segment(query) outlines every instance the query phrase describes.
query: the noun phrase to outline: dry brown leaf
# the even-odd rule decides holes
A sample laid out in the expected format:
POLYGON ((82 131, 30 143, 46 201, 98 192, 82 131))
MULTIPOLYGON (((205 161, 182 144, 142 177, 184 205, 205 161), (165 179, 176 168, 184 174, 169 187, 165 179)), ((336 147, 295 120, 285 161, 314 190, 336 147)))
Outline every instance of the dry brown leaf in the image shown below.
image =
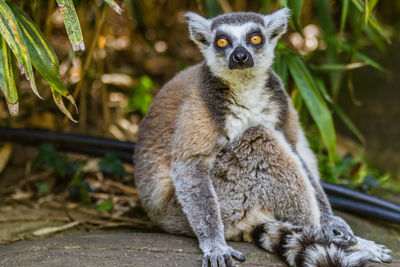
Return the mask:
POLYGON ((30 199, 33 195, 33 193, 32 192, 28 192, 22 191, 18 189, 17 189, 15 193, 10 196, 9 199, 16 200, 23 200, 30 199))
POLYGON ((46 235, 49 234, 61 231, 66 230, 70 228, 74 227, 79 224, 81 223, 77 221, 60 226, 56 227, 48 227, 37 230, 33 232, 33 235, 38 236, 46 235))
POLYGON ((0 151, 0 173, 3 171, 9 160, 12 152, 12 144, 8 142, 4 144, 0 151))

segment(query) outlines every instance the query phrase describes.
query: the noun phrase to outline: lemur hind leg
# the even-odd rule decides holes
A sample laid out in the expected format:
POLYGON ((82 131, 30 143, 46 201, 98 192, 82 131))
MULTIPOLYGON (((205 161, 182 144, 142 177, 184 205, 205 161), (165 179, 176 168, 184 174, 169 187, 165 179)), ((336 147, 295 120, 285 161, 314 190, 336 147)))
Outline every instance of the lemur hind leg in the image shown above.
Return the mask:
POLYGON ((267 217, 290 222, 297 225, 307 225, 316 229, 321 229, 320 221, 321 215, 313 188, 299 160, 295 155, 281 133, 277 131, 267 129, 261 126, 248 128, 239 138, 227 144, 217 155, 212 173, 214 186, 219 199, 221 214, 224 220, 225 230, 229 229, 231 233, 239 231, 246 231, 246 229, 239 229, 245 220, 247 226, 253 223, 253 227, 263 222, 254 219, 250 220, 249 216, 255 217, 254 210, 260 210, 259 217, 267 217))
POLYGON ((320 231, 304 226, 295 226, 287 222, 271 221, 256 227, 253 233, 253 237, 256 241, 257 245, 266 250, 277 253, 280 258, 290 266, 301 267, 311 266, 326 267, 356 267, 369 266, 370 262, 375 262, 379 263, 383 262, 387 263, 392 260, 391 251, 384 246, 377 244, 372 241, 367 240, 357 237, 358 243, 353 246, 343 246, 332 242, 327 235, 321 235, 320 231))

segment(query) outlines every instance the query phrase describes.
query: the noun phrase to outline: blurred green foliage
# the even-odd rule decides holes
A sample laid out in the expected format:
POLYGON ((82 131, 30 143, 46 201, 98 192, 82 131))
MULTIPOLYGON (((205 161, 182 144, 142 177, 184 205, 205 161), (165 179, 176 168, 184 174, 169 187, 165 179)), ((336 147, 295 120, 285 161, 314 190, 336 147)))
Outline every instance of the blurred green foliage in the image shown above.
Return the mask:
POLYGON ((34 168, 44 167, 53 169, 53 170, 57 176, 62 177, 73 174, 77 169, 78 165, 76 163, 70 162, 66 156, 59 154, 53 145, 49 144, 41 144, 38 149, 38 154, 36 158, 33 163, 34 168))
POLYGON ((122 176, 127 174, 125 170, 120 159, 119 159, 115 153, 107 153, 103 159, 99 162, 99 170, 102 172, 113 175, 118 175, 122 176))
POLYGON ((150 77, 145 75, 140 77, 139 82, 137 85, 133 86, 133 87, 130 94, 128 105, 128 109, 139 112, 141 115, 145 115, 147 112, 153 99, 153 97, 151 93, 154 88, 154 84, 150 77))
MULTIPOLYGON (((167 31, 174 22, 179 21, 178 15, 189 9, 211 18, 226 11, 253 11, 265 14, 270 13, 282 7, 290 7, 293 13, 290 22, 291 28, 277 47, 274 68, 283 81, 306 129, 315 123, 316 127, 310 134, 319 142, 314 148, 321 163, 322 176, 331 181, 346 179, 357 180, 358 185, 368 173, 373 173, 376 181, 381 182, 386 176, 375 172, 367 167, 360 168, 360 172, 353 172, 358 165, 367 166, 366 161, 361 156, 354 160, 348 157, 340 158, 336 155, 336 136, 334 115, 346 125, 363 145, 364 137, 347 115, 337 104, 337 100, 343 89, 353 90, 352 72, 357 68, 371 67, 382 73, 386 69, 367 52, 365 48, 376 48, 376 52, 383 52, 390 41, 390 31, 378 20, 377 7, 381 1, 375 0, 364 1, 360 0, 259 0, 255 1, 239 0, 189 0, 181 1, 127 0, 119 2, 126 12, 132 15, 134 26, 119 27, 129 32, 133 29, 127 52, 139 67, 128 74, 136 73, 133 78, 137 82, 128 86, 129 92, 123 91, 128 97, 126 112, 130 115, 134 114, 142 116, 147 112, 158 84, 162 71, 166 72, 168 66, 156 74, 150 73, 143 62, 150 56, 158 55, 154 48, 156 41, 166 39, 170 36, 177 48, 169 56, 181 66, 188 64, 179 58, 179 54, 185 54, 186 60, 193 54, 188 55, 180 45, 183 39, 175 39, 176 35, 167 31), (317 41, 318 46, 311 49, 307 44, 317 41), (315 33, 312 37, 308 31, 311 25, 315 33), (301 41, 295 46, 294 37, 301 41)), ((18 45, 22 48, 25 41, 26 57, 31 59, 31 64, 42 77, 46 78, 43 73, 51 73, 51 79, 45 79, 48 83, 56 103, 65 114, 69 114, 61 100, 66 97, 72 102, 71 95, 56 80, 60 79, 60 72, 57 57, 47 41, 51 37, 40 32, 44 24, 51 24, 51 20, 40 18, 39 8, 56 1, 37 1, 1 1, 3 7, 0 18, 5 26, 14 21, 21 36, 18 45), (38 55, 44 59, 44 66, 38 65, 38 55), (25 12, 19 12, 17 5, 25 12)), ((117 64, 111 64, 115 51, 107 51, 106 59, 100 56, 103 48, 94 36, 101 31, 101 14, 98 10, 103 10, 103 1, 57 1, 60 10, 67 2, 75 4, 77 14, 85 14, 86 18, 80 17, 80 24, 70 8, 72 23, 66 22, 67 33, 75 32, 70 29, 83 29, 83 38, 92 37, 93 51, 83 55, 81 81, 98 79, 105 72, 122 72, 117 64), (90 61, 93 56, 96 61, 96 68, 89 71, 90 61)), ((18 94, 12 75, 16 72, 5 67, 14 65, 11 59, 11 51, 20 63, 22 57, 11 48, 12 38, 3 31, 0 41, 4 57, 0 57, 0 86, 9 104, 17 103, 18 94)), ((105 170, 118 175, 123 174, 111 157, 104 160, 105 170)), ((61 172, 69 168, 63 159, 51 163, 61 172)), ((85 103, 88 94, 87 90, 79 95, 80 104, 85 103)), ((70 69, 75 55, 69 51, 67 63, 70 69)), ((72 43, 75 49, 82 49, 80 37, 72 43)), ((118 7, 113 0, 105 1, 118 12, 118 7)), ((80 108, 82 117, 86 116, 86 112, 80 108)), ((107 96, 102 104, 106 106, 107 96)), ((109 21, 117 20, 113 16, 109 21)), ((114 40, 118 36, 112 33, 114 40)), ((48 13, 53 12, 49 6, 48 13)), ((103 38, 107 40, 105 33, 103 38)))

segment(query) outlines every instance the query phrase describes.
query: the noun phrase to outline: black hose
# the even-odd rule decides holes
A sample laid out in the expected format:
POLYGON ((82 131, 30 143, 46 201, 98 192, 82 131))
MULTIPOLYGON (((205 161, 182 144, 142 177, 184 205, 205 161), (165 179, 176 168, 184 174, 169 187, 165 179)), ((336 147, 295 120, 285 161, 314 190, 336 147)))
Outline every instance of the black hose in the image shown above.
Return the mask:
POLYGON ((400 213, 400 206, 390 202, 383 200, 379 198, 375 197, 359 192, 346 188, 332 184, 322 182, 322 186, 325 192, 329 195, 329 194, 347 198, 348 199, 352 199, 357 200, 364 203, 368 203, 375 206, 383 208, 387 210, 395 211, 400 213))
POLYGON ((9 141, 27 144, 36 145, 42 143, 50 143, 64 150, 73 150, 75 153, 86 148, 91 148, 87 153, 96 156, 101 156, 106 154, 100 151, 122 152, 132 154, 134 150, 134 143, 130 142, 125 142, 106 138, 72 134, 68 134, 45 130, 29 129, 17 129, 5 127, 0 127, 0 141, 9 141))
POLYGON ((380 220, 392 223, 400 224, 400 213, 395 212, 387 210, 382 208, 358 201, 341 197, 340 196, 328 195, 328 198, 333 208, 353 214, 361 216, 370 218, 376 220, 380 220))
MULTIPOLYGON (((131 142, 126 142, 104 138, 62 133, 44 130, 30 129, 17 129, 5 127, 0 127, 0 141, 8 141, 22 143, 36 146, 41 143, 51 143, 61 150, 92 155, 102 157, 108 152, 113 152, 123 161, 129 163, 133 163, 133 153, 135 144, 131 142)), ((400 206, 389 202, 360 192, 323 182, 322 186, 331 201, 332 206, 340 210, 347 211, 367 217, 385 219, 390 222, 399 223, 400 211, 400 206)))

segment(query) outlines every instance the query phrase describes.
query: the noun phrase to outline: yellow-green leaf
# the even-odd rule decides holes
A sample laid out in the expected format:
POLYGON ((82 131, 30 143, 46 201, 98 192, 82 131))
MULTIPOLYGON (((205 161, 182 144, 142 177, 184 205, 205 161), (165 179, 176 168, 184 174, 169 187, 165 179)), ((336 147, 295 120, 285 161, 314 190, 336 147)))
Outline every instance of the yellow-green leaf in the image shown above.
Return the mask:
MULTIPOLYGON (((368 15, 367 20, 370 25, 389 43, 390 43, 390 41, 385 34, 383 30, 374 15, 368 15)), ((365 12, 365 4, 363 1, 359 0, 352 0, 353 5, 361 12, 365 12)))
POLYGON ((342 11, 341 18, 340 29, 340 33, 341 37, 343 35, 346 22, 347 18, 349 4, 349 0, 343 0, 342 3, 342 11))
MULTIPOLYGON (((72 121, 76 123, 78 122, 72 117, 72 116, 68 110, 65 106, 62 95, 60 95, 51 85, 51 89, 54 101, 60 110, 72 121)), ((76 104, 72 95, 68 95, 66 98, 73 104, 77 112, 78 112, 76 104)))
POLYGON ((59 61, 54 51, 36 25, 16 4, 10 3, 10 7, 14 14, 22 31, 32 63, 35 68, 50 86, 55 102, 62 112, 69 118, 74 121, 69 113, 67 109, 63 109, 59 103, 62 102, 62 97, 66 97, 71 103, 75 105, 74 99, 60 80, 59 67, 59 61), (54 92, 58 92, 56 96, 54 96, 54 92))
POLYGON ((123 10, 116 4, 114 0, 105 0, 105 1, 113 10, 119 14, 121 14, 123 10))
POLYGON ((27 79, 30 81, 30 84, 33 91, 40 99, 41 97, 37 90, 30 57, 21 30, 18 25, 17 21, 13 13, 9 7, 4 0, 0 0, 0 33, 3 37, 14 54, 19 64, 23 69, 27 79))
POLYGON ((85 49, 82 33, 78 17, 72 0, 57 0, 58 5, 63 19, 68 36, 71 43, 74 51, 80 51, 78 50, 84 51, 85 49))
POLYGON ((19 109, 18 102, 18 94, 15 82, 11 56, 11 52, 7 44, 2 36, 0 36, 0 88, 5 96, 8 106, 10 114, 14 116, 18 114, 19 109))
POLYGON ((335 130, 331 113, 326 103, 319 92, 316 84, 311 74, 299 56, 293 55, 288 55, 286 58, 290 72, 310 113, 311 116, 316 123, 324 143, 328 151, 329 157, 332 162, 334 162, 336 141, 335 130))

